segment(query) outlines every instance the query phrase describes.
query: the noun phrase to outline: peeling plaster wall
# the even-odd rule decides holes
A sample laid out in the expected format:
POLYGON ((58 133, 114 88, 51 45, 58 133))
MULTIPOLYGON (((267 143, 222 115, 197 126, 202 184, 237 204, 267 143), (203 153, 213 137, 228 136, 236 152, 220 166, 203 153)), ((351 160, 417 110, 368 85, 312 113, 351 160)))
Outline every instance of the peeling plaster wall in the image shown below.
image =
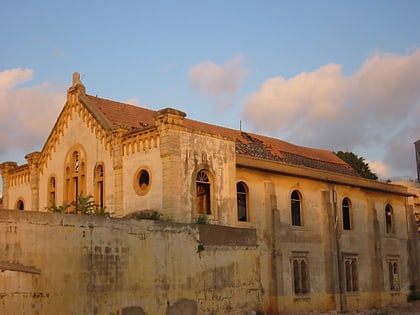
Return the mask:
POLYGON ((136 315, 143 314, 243 314, 248 311, 256 310, 262 299, 263 292, 260 280, 259 254, 256 244, 256 235, 254 229, 239 229, 207 225, 191 225, 142 220, 138 221, 87 216, 1 210, 0 218, 0 314, 114 314, 136 315))

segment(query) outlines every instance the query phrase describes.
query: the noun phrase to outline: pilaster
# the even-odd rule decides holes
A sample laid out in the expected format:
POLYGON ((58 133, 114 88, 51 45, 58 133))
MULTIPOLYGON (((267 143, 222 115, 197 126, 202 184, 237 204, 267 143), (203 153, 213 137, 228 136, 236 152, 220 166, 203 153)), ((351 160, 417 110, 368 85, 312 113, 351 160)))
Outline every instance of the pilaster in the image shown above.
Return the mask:
POLYGON ((3 204, 3 208, 5 209, 9 209, 11 208, 9 202, 9 195, 8 191, 10 182, 9 179, 9 172, 14 169, 18 166, 16 162, 8 161, 1 164, 0 165, 0 173, 2 177, 2 184, 3 204))
POLYGON ((40 152, 34 152, 29 154, 28 153, 25 157, 25 158, 28 162, 30 177, 31 200, 31 206, 30 210, 35 211, 39 211, 39 168, 38 168, 40 156, 41 156, 40 152))
POLYGON ((183 120, 186 115, 185 113, 171 108, 167 108, 157 112, 154 116, 160 139, 160 154, 162 162, 162 211, 167 215, 172 216, 178 220, 184 220, 186 219, 177 217, 177 214, 182 213, 181 209, 182 205, 181 201, 182 187, 182 172, 181 168, 182 164, 181 157, 181 135, 180 131, 182 130, 183 120))

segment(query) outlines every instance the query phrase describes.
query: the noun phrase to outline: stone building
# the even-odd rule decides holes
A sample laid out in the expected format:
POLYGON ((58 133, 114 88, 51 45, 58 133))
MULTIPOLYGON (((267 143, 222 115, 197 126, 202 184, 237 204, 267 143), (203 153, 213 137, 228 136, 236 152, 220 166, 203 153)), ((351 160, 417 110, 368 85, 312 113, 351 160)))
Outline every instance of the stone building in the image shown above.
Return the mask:
POLYGON ((74 73, 72 86, 68 89, 67 101, 41 151, 26 154, 27 164, 18 166, 14 161, 0 164, 3 181, 3 208, 46 212, 54 204, 59 205, 72 202, 79 196, 91 194, 98 205, 105 207, 112 217, 121 218, 140 211, 156 211, 175 222, 192 223, 201 215, 205 215, 210 224, 255 230, 259 254, 258 272, 262 289, 261 308, 272 313, 363 309, 405 302, 409 284, 418 284, 418 270, 412 210, 407 200, 413 195, 405 187, 362 178, 348 165, 331 152, 298 146, 276 139, 188 119, 183 112, 170 108, 155 111, 88 95, 77 73, 74 73))

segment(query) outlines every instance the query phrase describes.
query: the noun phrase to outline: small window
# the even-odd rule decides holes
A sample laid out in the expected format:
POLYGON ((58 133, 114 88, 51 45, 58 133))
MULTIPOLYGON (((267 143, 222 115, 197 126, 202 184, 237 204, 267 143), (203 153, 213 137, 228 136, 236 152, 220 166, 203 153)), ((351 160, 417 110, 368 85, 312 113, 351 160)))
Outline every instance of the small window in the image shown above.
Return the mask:
POLYGON ((399 266, 398 259, 396 258, 389 258, 388 260, 389 278, 390 290, 393 291, 399 291, 400 289, 399 270, 399 266))
POLYGON ((291 209, 292 225, 295 226, 300 226, 302 225, 301 218, 301 200, 300 193, 296 190, 294 190, 291 195, 291 209))
POLYGON ((309 292, 308 269, 308 265, 307 258, 305 253, 301 253, 293 256, 292 259, 293 277, 294 293, 298 295, 301 294, 308 294, 309 292))
POLYGON ((104 167, 102 163, 101 163, 99 164, 98 164, 95 170, 95 200, 96 204, 102 208, 104 207, 104 167))
POLYGON ((358 290, 358 270, 357 257, 353 256, 346 256, 344 259, 345 274, 346 284, 346 291, 349 292, 357 292, 358 290))
POLYGON ((19 210, 24 210, 25 206, 24 208, 24 204, 23 199, 22 201, 21 199, 17 201, 16 205, 16 209, 19 210))
POLYGON ((210 180, 208 175, 206 171, 202 170, 201 171, 197 173, 196 180, 196 195, 197 213, 200 214, 211 214, 211 191, 210 180))
POLYGON ((238 221, 248 221, 248 217, 247 200, 248 190, 246 184, 242 182, 238 182, 236 186, 237 186, 237 217, 238 221))
MULTIPOLYGON (((149 190, 151 185, 151 177, 149 172, 146 168, 142 167, 137 172, 135 177, 134 186, 135 190, 138 194, 142 196, 146 194, 149 190)), ((103 182, 102 180, 102 184, 103 186, 103 182)), ((102 170, 103 172, 103 167, 102 170)))
POLYGON ((393 210, 391 206, 391 205, 388 204, 385 209, 385 219, 386 229, 386 233, 393 233, 393 210))
POLYGON ((49 206, 55 205, 56 201, 56 180, 54 176, 52 176, 49 178, 48 187, 48 203, 51 205, 49 206))
POLYGON ((348 198, 344 198, 342 202, 342 207, 343 225, 343 229, 346 230, 351 230, 351 225, 350 206, 350 201, 348 198))

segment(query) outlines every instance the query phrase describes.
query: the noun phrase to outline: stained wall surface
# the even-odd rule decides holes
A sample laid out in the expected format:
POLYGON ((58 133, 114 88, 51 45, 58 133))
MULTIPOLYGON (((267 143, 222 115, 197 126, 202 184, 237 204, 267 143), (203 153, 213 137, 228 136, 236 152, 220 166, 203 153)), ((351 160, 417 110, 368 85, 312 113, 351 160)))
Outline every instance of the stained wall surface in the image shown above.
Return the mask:
POLYGON ((263 292, 260 280, 259 258, 254 229, 239 229, 208 225, 179 224, 146 220, 113 219, 78 215, 2 210, 0 214, 0 314, 115 314, 243 314, 257 309, 261 302, 263 292))

